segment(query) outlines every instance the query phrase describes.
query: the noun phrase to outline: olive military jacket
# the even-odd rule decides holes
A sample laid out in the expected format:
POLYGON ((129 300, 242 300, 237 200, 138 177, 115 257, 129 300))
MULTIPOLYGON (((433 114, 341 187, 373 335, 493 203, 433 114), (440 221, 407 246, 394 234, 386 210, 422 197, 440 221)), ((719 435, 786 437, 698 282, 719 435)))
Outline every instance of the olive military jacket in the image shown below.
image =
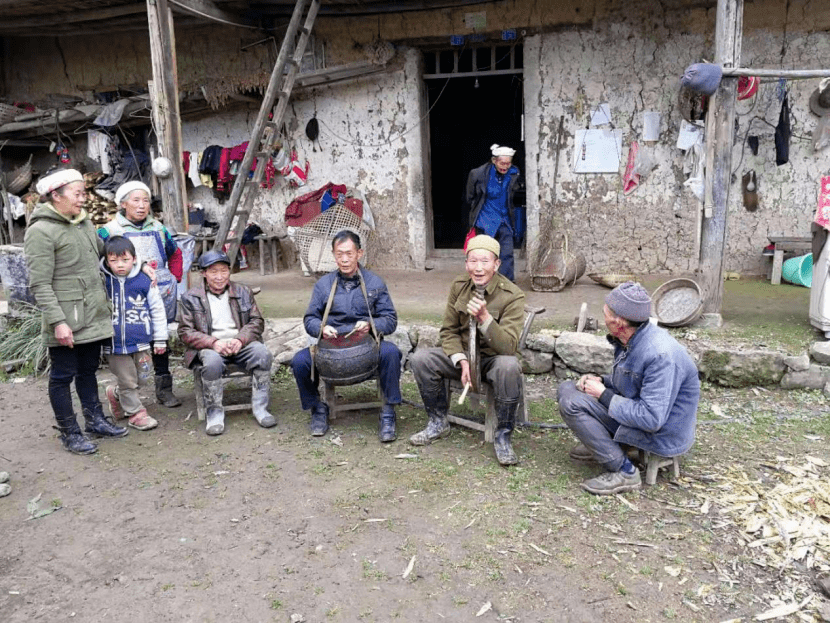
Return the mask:
POLYGON ((104 246, 84 209, 78 217, 71 219, 60 214, 48 204, 39 204, 34 211, 24 238, 24 251, 28 267, 30 289, 43 315, 43 339, 47 347, 60 346, 54 335, 55 326, 65 322, 72 331, 74 342, 80 344, 112 338, 111 306, 108 300, 99 265, 99 258, 104 246))
MULTIPOLYGON (((496 273, 486 287, 484 296, 488 310, 493 319, 483 332, 479 327, 479 339, 480 351, 483 356, 508 355, 515 355, 524 320, 525 293, 502 274, 496 273)), ((456 354, 467 354, 469 349, 469 317, 467 306, 475 291, 475 287, 469 275, 465 274, 457 277, 452 283, 439 336, 442 348, 447 356, 452 357, 456 354)))

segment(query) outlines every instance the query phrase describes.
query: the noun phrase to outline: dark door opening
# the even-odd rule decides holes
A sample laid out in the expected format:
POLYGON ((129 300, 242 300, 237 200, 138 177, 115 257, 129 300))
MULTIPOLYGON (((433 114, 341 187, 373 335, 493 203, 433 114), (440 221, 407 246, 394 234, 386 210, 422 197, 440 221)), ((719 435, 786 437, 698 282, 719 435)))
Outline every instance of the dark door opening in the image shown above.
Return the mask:
MULTIPOLYGON (((430 107, 431 189, 435 249, 462 248, 469 225, 469 212, 463 204, 463 196, 468 174, 473 169, 489 161, 491 155, 490 146, 495 143, 517 149, 513 161, 522 173, 521 182, 524 178, 524 144, 522 140, 522 74, 473 76, 426 79, 430 107)), ((524 201, 518 195, 515 199, 516 205, 524 205, 524 201)))

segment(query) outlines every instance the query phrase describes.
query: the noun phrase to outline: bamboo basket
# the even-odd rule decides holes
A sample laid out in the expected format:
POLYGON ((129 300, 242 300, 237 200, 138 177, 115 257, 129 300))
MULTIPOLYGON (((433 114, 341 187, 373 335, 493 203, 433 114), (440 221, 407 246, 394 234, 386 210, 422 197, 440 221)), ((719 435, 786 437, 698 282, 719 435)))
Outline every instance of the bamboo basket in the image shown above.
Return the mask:
POLYGON ((588 277, 598 284, 612 289, 628 281, 635 281, 635 276, 631 274, 593 273, 589 273, 588 277))
POLYGON ((31 154, 27 163, 15 169, 11 172, 5 174, 5 184, 7 192, 17 195, 26 189, 29 185, 32 179, 32 156, 31 154))
POLYGON ((686 326, 693 323, 701 316, 704 303, 700 286, 693 280, 685 278, 677 278, 666 282, 657 288, 652 296, 652 313, 661 325, 672 327, 686 326))
POLYGON ((569 285, 573 285, 584 273, 586 268, 586 261, 583 254, 570 251, 568 247, 568 239, 566 235, 561 235, 558 240, 547 247, 539 246, 537 250, 537 260, 534 264, 534 269, 531 275, 531 287, 534 291, 557 292, 569 285))

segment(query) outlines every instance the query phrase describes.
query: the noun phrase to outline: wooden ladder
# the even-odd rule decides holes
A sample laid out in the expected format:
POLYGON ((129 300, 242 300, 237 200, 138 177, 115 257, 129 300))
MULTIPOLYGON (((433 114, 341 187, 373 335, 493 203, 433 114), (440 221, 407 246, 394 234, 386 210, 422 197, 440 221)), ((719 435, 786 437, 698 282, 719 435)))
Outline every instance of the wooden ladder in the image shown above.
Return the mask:
POLYGON ((226 243, 230 243, 228 255, 233 265, 240 247, 242 236, 247 225, 253 203, 264 177, 265 169, 279 135, 278 129, 281 125, 313 25, 321 4, 320 0, 311 0, 303 26, 299 27, 308 0, 297 0, 294 10, 273 70, 245 153, 232 189, 229 201, 213 246, 213 250, 221 250, 226 243), (257 163, 252 179, 247 178, 256 157, 257 163), (273 111, 273 116, 269 121, 269 116, 273 111))

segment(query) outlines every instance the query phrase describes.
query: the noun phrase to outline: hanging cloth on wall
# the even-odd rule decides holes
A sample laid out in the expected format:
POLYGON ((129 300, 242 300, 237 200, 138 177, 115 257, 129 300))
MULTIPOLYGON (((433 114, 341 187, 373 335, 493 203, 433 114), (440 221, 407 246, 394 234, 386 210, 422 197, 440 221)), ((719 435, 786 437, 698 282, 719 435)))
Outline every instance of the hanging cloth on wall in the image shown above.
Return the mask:
POLYGON ((788 94, 785 92, 782 102, 778 124, 775 130, 776 164, 780 166, 789 162, 789 149, 791 134, 788 100, 788 94))

